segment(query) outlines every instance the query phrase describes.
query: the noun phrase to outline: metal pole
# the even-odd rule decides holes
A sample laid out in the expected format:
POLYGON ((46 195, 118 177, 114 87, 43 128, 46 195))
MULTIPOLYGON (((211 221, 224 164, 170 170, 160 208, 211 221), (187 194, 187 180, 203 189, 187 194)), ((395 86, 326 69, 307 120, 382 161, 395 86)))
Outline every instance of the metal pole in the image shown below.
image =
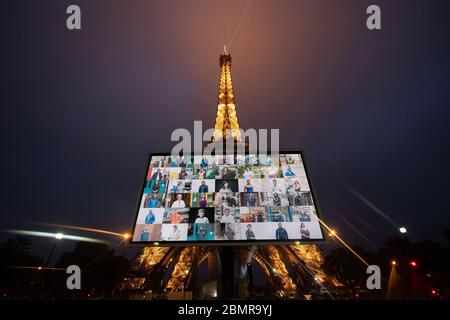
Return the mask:
POLYGON ((235 283, 234 274, 234 261, 233 248, 228 246, 223 246, 221 251, 222 251, 221 275, 222 299, 230 299, 234 298, 234 281, 235 283))
POLYGON ((49 267, 49 264, 56 248, 58 241, 59 240, 55 240, 54 243, 54 244, 51 250, 46 263, 46 266, 49 267))

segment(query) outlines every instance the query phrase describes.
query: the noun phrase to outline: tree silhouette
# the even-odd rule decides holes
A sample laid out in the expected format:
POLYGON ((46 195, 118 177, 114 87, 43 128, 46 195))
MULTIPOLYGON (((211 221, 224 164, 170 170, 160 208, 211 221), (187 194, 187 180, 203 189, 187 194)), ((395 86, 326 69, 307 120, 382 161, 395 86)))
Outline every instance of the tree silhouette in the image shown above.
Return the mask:
POLYGON ((42 264, 42 260, 39 258, 30 254, 29 250, 31 246, 31 241, 27 238, 19 236, 8 240, 0 246, 0 265, 1 269, 0 278, 0 288, 2 296, 13 297, 27 297, 33 294, 33 288, 36 283, 37 277, 37 271, 32 269, 26 269, 22 267, 37 267, 42 264))
MULTIPOLYGON (((113 291, 121 281, 123 273, 129 269, 129 262, 125 257, 116 255, 114 250, 108 248, 106 244, 102 244, 82 242, 78 242, 72 252, 64 252, 55 266, 61 268, 66 268, 70 265, 78 265, 82 271, 82 288, 79 294, 88 294, 91 296, 96 296, 107 297, 111 295, 113 291)), ((59 286, 61 290, 67 293, 65 287, 59 286)), ((62 283, 65 285, 65 281, 62 283)))

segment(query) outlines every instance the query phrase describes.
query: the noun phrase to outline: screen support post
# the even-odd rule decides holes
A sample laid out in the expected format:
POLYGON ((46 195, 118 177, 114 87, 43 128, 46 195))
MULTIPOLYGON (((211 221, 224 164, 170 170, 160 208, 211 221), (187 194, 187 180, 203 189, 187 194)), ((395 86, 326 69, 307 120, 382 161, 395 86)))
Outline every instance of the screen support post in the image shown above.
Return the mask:
POLYGON ((220 251, 221 253, 221 295, 222 299, 231 299, 235 297, 235 289, 234 268, 235 270, 234 261, 234 252, 233 247, 229 246, 222 246, 220 251))

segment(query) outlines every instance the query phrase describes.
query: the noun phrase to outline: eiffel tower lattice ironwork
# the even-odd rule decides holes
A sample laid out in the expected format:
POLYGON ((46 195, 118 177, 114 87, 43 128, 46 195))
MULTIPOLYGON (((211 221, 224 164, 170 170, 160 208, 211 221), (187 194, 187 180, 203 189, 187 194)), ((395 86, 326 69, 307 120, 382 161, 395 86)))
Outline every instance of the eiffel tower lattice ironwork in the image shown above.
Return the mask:
POLYGON ((213 137, 213 141, 216 141, 220 139, 229 139, 231 138, 235 141, 241 141, 241 135, 237 115, 235 97, 232 83, 231 72, 231 61, 232 63, 231 55, 227 52, 225 47, 224 53, 220 55, 220 77, 218 101, 217 111, 213 137))

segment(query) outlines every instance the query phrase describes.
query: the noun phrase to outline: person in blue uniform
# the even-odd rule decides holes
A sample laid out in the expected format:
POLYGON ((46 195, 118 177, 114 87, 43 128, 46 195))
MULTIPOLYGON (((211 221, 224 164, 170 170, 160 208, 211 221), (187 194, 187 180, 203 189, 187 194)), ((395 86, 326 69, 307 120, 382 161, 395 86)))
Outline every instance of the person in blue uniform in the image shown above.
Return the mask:
POLYGON ((153 224, 155 221, 155 216, 151 209, 145 219, 145 224, 153 224))
POLYGON ((287 232, 285 228, 283 228, 281 223, 278 223, 278 227, 276 231, 276 239, 279 240, 288 240, 288 236, 287 232))
POLYGON ((142 231, 140 237, 140 241, 149 241, 150 235, 150 231, 146 226, 142 231))

